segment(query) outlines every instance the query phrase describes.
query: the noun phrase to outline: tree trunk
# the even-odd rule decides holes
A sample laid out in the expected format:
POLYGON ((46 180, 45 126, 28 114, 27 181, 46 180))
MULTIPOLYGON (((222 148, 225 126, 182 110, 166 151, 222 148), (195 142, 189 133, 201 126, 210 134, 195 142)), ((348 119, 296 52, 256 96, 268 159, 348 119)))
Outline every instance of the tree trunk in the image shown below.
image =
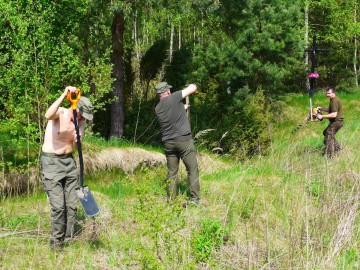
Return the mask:
POLYGON ((358 88, 359 85, 358 78, 360 71, 360 66, 359 68, 359 72, 357 69, 357 50, 358 52, 357 43, 357 37, 355 34, 354 41, 354 65, 355 81, 355 86, 358 88))
POLYGON ((124 30, 124 15, 120 12, 116 11, 113 20, 111 29, 112 35, 112 52, 111 59, 113 66, 112 77, 115 79, 112 86, 113 88, 113 95, 115 99, 111 106, 111 122, 110 137, 120 138, 123 136, 124 118, 124 81, 123 64, 124 46, 123 42, 124 30))
POLYGON ((133 28, 133 37, 135 45, 136 58, 138 63, 140 62, 140 47, 137 34, 138 29, 137 28, 137 11, 135 11, 134 23, 133 28))
MULTIPOLYGON (((359 72, 357 66, 358 58, 357 60, 358 48, 357 40, 357 36, 355 33, 354 38, 354 65, 355 81, 355 85, 357 89, 359 85, 358 79, 360 71, 360 66, 359 68, 359 72)), ((356 2, 355 1, 354 16, 354 25, 358 24, 357 23, 357 8, 358 6, 356 2)))
POLYGON ((181 47, 181 23, 179 23, 179 27, 178 40, 179 38, 178 44, 178 48, 180 51, 181 47))
MULTIPOLYGON (((308 28, 309 22, 309 5, 307 1, 305 3, 305 16, 304 20, 305 36, 305 45, 307 48, 309 32, 309 26, 308 28)), ((308 73, 309 57, 309 53, 305 53, 305 71, 307 75, 308 73)), ((306 90, 308 94, 310 91, 310 84, 308 76, 306 78, 306 90)))
POLYGON ((169 59, 170 63, 172 62, 173 48, 174 30, 174 26, 175 25, 171 24, 171 28, 170 41, 169 55, 169 59))
MULTIPOLYGON (((88 11, 86 15, 86 21, 84 29, 84 64, 87 68, 89 66, 90 56, 89 40, 90 32, 90 23, 91 25, 90 18, 90 11, 88 11)), ((90 71, 89 70, 88 78, 88 82, 90 89, 90 93, 95 94, 96 91, 94 82, 93 81, 93 77, 90 71)))

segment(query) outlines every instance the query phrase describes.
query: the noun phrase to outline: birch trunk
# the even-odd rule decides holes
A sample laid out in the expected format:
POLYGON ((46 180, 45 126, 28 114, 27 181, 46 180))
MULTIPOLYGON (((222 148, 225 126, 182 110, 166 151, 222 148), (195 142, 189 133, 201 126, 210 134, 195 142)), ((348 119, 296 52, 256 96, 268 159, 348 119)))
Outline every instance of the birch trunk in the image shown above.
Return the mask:
POLYGON ((133 30, 133 35, 135 46, 136 57, 138 64, 140 61, 140 51, 138 42, 137 31, 137 12, 136 10, 135 14, 133 30))
MULTIPOLYGON (((306 48, 308 44, 309 30, 309 16, 308 18, 309 12, 309 6, 307 0, 305 3, 305 14, 304 23, 305 31, 305 35, 304 40, 305 38, 305 42, 306 48)), ((307 75, 308 73, 309 57, 309 53, 305 53, 305 71, 307 75)), ((306 89, 308 93, 310 90, 310 84, 308 76, 306 76, 306 89)))
POLYGON ((171 24, 171 28, 170 41, 169 56, 170 60, 169 58, 170 63, 172 62, 173 48, 174 31, 174 26, 175 25, 171 24))
POLYGON ((178 44, 178 48, 180 51, 181 47, 181 23, 180 22, 179 27, 178 40, 179 38, 178 44))
MULTIPOLYGON (((357 40, 357 36, 355 33, 354 38, 354 58, 353 63, 354 61, 355 85, 357 89, 359 85, 358 79, 360 71, 360 67, 359 65, 359 71, 357 67, 358 58, 357 60, 358 50, 357 40)), ((354 15, 354 25, 358 24, 357 23, 357 8, 358 6, 356 1, 355 0, 354 15)))

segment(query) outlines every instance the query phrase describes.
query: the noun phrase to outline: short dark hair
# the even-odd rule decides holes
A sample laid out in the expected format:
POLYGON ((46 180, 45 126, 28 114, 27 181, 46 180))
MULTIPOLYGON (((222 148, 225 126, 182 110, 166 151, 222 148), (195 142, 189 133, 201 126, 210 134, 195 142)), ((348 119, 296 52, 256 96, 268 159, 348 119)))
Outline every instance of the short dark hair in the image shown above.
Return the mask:
POLYGON ((327 91, 325 92, 332 91, 332 93, 335 93, 336 91, 335 87, 329 87, 325 90, 327 91))

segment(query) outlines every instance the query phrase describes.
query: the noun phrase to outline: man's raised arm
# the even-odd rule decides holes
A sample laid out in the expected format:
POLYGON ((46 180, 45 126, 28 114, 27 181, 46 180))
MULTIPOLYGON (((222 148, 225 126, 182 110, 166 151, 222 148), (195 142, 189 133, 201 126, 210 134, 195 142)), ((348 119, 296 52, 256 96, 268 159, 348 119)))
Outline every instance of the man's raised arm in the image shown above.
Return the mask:
POLYGON ((57 119, 59 116, 58 110, 62 102, 67 95, 68 91, 72 92, 70 93, 75 93, 76 91, 76 87, 68 86, 67 86, 64 91, 61 95, 48 109, 45 114, 46 119, 51 120, 57 119))
POLYGON ((192 94, 197 90, 197 86, 194 84, 189 84, 186 88, 182 90, 182 98, 184 98, 190 95, 191 94, 192 94))

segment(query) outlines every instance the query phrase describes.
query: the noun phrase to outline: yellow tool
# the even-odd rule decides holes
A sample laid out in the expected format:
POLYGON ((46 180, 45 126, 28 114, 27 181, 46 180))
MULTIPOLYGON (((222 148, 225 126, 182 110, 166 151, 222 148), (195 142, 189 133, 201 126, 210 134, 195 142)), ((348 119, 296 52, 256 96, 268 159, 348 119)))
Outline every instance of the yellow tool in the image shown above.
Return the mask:
POLYGON ((77 104, 80 100, 81 96, 81 93, 80 89, 76 89, 76 93, 75 91, 76 96, 73 100, 73 92, 72 94, 69 90, 67 94, 67 99, 70 103, 71 104, 71 108, 74 110, 76 110, 77 106, 77 104))

